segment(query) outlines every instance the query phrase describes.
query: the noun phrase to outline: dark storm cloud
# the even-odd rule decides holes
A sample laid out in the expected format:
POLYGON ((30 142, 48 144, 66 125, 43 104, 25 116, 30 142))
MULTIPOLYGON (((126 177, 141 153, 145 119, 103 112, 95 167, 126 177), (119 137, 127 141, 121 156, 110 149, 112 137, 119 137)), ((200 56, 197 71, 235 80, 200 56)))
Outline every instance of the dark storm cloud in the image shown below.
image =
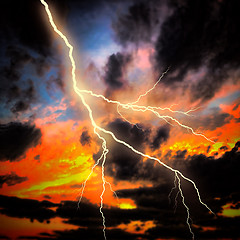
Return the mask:
POLYGON ((156 33, 156 28, 161 20, 160 18, 161 16, 159 13, 158 8, 161 3, 160 1, 135 1, 135 3, 130 5, 128 12, 123 14, 119 15, 117 19, 113 22, 112 26, 115 33, 115 37, 116 41, 125 46, 130 43, 139 44, 143 42, 151 42, 153 33, 156 33))
MULTIPOLYGON (((129 198, 133 199, 137 206, 141 209, 146 209, 146 208, 154 210, 158 212, 165 209, 169 211, 171 207, 170 208, 168 197, 169 191, 170 193, 172 186, 173 188, 173 182, 171 182, 171 178, 169 177, 165 174, 169 181, 170 179, 169 183, 161 183, 161 185, 159 185, 152 187, 143 187, 132 189, 121 190, 117 191, 118 197, 121 198, 129 198)), ((147 219, 150 216, 146 216, 147 219)), ((162 172, 164 171, 159 171, 162 172)))
POLYGON ((15 113, 26 111, 29 107, 29 104, 21 100, 20 100, 18 101, 17 101, 11 109, 12 112, 15 113))
POLYGON ((1 235, 0 233, 0 239, 10 240, 10 238, 4 235, 1 235))
MULTIPOLYGON (((0 18, 0 34, 2 42, 13 41, 14 38, 18 42, 36 51, 42 55, 46 56, 50 54, 51 49, 49 48, 51 44, 51 30, 49 27, 44 14, 44 10, 43 6, 40 1, 35 1, 27 0, 23 5, 21 1, 15 1, 14 3, 10 1, 5 0, 1 2, 0 7, 1 11, 0 18)), ((66 4, 62 1, 56 1, 50 5, 50 6, 55 8, 55 14, 60 16, 64 18, 66 14, 66 4)))
POLYGON ((132 180, 138 178, 140 178, 139 173, 139 169, 143 166, 142 162, 141 157, 135 154, 130 150, 125 147, 121 146, 116 146, 112 148, 110 148, 111 152, 108 155, 108 163, 106 166, 106 173, 111 176, 113 176, 115 180, 132 180))
MULTIPOLYGON (((185 225, 186 215, 186 211, 179 202, 175 215, 172 208, 168 203, 167 196, 170 188, 163 185, 158 187, 143 188, 128 190, 122 190, 118 191, 119 197, 131 197, 140 205, 135 209, 121 209, 113 207, 109 208, 102 208, 105 216, 107 229, 106 232, 108 237, 112 239, 139 239, 139 237, 144 237, 150 239, 155 239, 161 237, 177 237, 180 239, 187 239, 190 235, 187 226, 185 225), (148 230, 146 234, 131 234, 118 229, 111 229, 111 227, 115 227, 122 223, 126 224, 138 220, 143 221, 154 220, 157 226, 148 230), (146 204, 147 197, 154 205, 146 204)), ((102 218, 99 212, 99 206, 90 203, 85 201, 81 202, 79 209, 77 211, 77 202, 69 201, 65 201, 58 204, 54 204, 48 201, 39 202, 39 201, 27 199, 20 199, 12 197, 0 196, 1 200, 1 212, 9 216, 29 218, 32 222, 36 218, 39 222, 46 221, 51 224, 51 218, 56 217, 61 217, 67 223, 81 227, 76 230, 55 231, 51 234, 42 232, 38 237, 32 236, 33 239, 43 239, 47 237, 51 237, 51 239, 75 239, 80 236, 85 239, 97 239, 103 234, 102 229, 102 218), (52 207, 57 207, 56 213, 48 208, 52 207)), ((228 219, 220 217, 214 218, 207 213, 202 215, 202 208, 197 216, 191 216, 195 224, 202 224, 201 220, 208 223, 201 226, 218 226, 217 234, 209 232, 204 232, 199 229, 194 228, 194 232, 199 239, 209 239, 209 236, 216 236, 214 237, 228 234, 228 236, 235 237, 239 236, 238 231, 238 219, 228 219)))
MULTIPOLYGON (((214 97, 215 93, 221 88, 225 81, 227 81, 229 76, 228 71, 232 70, 227 66, 219 67, 219 68, 211 69, 209 68, 205 75, 197 81, 190 86, 190 88, 191 96, 190 94, 191 99, 190 99, 192 102, 201 99, 202 102, 209 100, 214 97)), ((180 79, 184 79, 179 77, 178 77, 180 79)))
MULTIPOLYGON (((122 145, 113 143, 110 147, 109 145, 110 151, 108 154, 108 163, 106 166, 106 170, 109 175, 114 176, 115 179, 121 180, 134 179, 138 176, 139 170, 143 164, 140 156, 134 153, 129 149, 122 145)), ((115 134, 117 138, 125 141, 130 144, 135 148, 139 150, 143 149, 148 141, 150 131, 149 129, 139 128, 135 125, 131 125, 130 123, 122 121, 121 119, 117 119, 108 124, 107 129, 111 130, 115 134)))
MULTIPOLYGON (((173 162, 173 166, 183 172, 185 176, 193 179, 202 193, 203 198, 208 199, 205 201, 212 201, 211 206, 216 213, 221 211, 221 207, 227 203, 230 202, 236 203, 240 201, 240 196, 238 193, 238 182, 240 181, 238 171, 239 167, 240 147, 240 142, 237 142, 234 147, 230 151, 226 151, 222 156, 216 159, 212 157, 208 157, 202 154, 192 156, 188 155, 186 150, 177 152, 171 156, 166 157, 171 158, 173 162), (214 198, 221 198, 220 202, 215 202, 214 198)), ((168 177, 169 173, 164 176, 168 180, 161 183, 159 182, 160 185, 156 187, 146 189, 142 188, 131 190, 122 190, 118 191, 119 197, 130 198, 134 199, 138 206, 146 206, 143 204, 149 204, 154 207, 155 205, 149 201, 143 200, 148 198, 153 200, 157 199, 161 199, 160 194, 157 198, 153 196, 162 192, 164 197, 173 184, 173 178, 172 180, 168 177), (156 193, 158 188, 161 192, 156 193), (150 194, 151 190, 153 194, 150 194)), ((167 171, 166 169, 158 169, 160 175, 167 171)), ((185 189, 186 192, 190 191, 185 189)))
MULTIPOLYGON (((131 181, 136 180, 143 179, 152 181, 154 184, 161 179, 165 178, 165 169, 159 164, 156 165, 153 160, 149 160, 143 161, 142 157, 123 145, 115 143, 112 143, 108 146, 110 150, 107 156, 106 173, 111 176, 113 176, 115 180, 127 180, 131 181), (158 174, 160 170, 161 174, 158 174)), ((163 126, 155 130, 149 128, 143 125, 139 126, 133 125, 120 119, 116 119, 109 123, 106 128, 113 132, 117 138, 124 141, 132 146, 137 150, 144 152, 144 149, 149 148, 156 149, 161 147, 159 146, 168 140, 170 128, 167 126, 163 126)), ((98 159, 100 154, 97 154, 93 159, 98 159)))
POLYGON ((192 100, 202 99, 203 101, 211 99, 216 91, 220 88, 227 79, 229 71, 238 69, 240 61, 240 50, 239 46, 240 38, 240 34, 238 22, 240 22, 240 17, 237 10, 240 6, 239 1, 219 1, 215 0, 211 1, 203 0, 192 1, 188 0, 182 1, 170 1, 170 6, 175 12, 167 19, 162 26, 161 32, 156 43, 156 52, 157 70, 162 66, 167 67, 171 65, 176 72, 175 76, 165 80, 165 84, 171 84, 177 81, 182 81, 189 70, 197 70, 203 65, 207 66, 207 74, 191 87, 192 96, 192 100))
MULTIPOLYGON (((62 218, 68 219, 64 222, 72 224, 77 226, 88 227, 88 229, 97 229, 102 226, 102 218, 99 212, 99 205, 94 205, 86 201, 82 201, 78 209, 76 215, 77 202, 67 201, 63 201, 57 209, 56 214, 62 218)), ((160 204, 155 208, 152 206, 147 206, 142 208, 132 209, 121 209, 114 207, 103 209, 106 220, 107 227, 113 227, 118 225, 122 223, 128 223, 132 220, 143 220, 141 221, 151 220, 159 216, 159 210, 165 207, 160 204)), ((146 196, 154 191, 160 193, 161 189, 149 191, 148 192, 146 188, 146 192, 141 192, 146 196)))
POLYGON ((5 161, 9 160, 11 161, 15 161, 19 160, 19 158, 23 156, 28 149, 35 146, 40 143, 41 136, 41 130, 37 128, 33 125, 26 123, 14 122, 10 122, 12 123, 4 124, 0 124, 0 159, 1 161, 5 161))
MULTIPOLYGON (((54 234, 43 233, 39 234, 39 236, 30 237, 26 236, 19 237, 19 239, 36 239, 40 240, 45 239, 55 239, 64 240, 68 239, 70 240, 79 239, 79 235, 80 237, 86 240, 94 240, 99 239, 103 236, 103 232, 101 228, 80 228, 76 230, 55 231, 54 230, 54 234)), ((124 239, 129 240, 137 240, 141 237, 144 237, 144 234, 132 234, 119 229, 111 229, 107 230, 107 238, 111 239, 112 240, 120 240, 124 239)), ((140 239, 144 239, 146 238, 142 238, 140 239)))
POLYGON ((4 183, 5 183, 9 186, 12 186, 23 182, 28 180, 28 178, 26 177, 22 177, 18 176, 15 172, 11 172, 11 174, 1 175, 0 176, 0 187, 1 189, 4 183))
POLYGON ((34 159, 38 161, 40 161, 40 155, 39 154, 35 156, 34 159))
POLYGON ((92 144, 91 143, 91 138, 88 132, 88 130, 83 130, 83 132, 81 134, 80 138, 80 142, 82 145, 83 146, 92 144))
POLYGON ((32 64, 34 65, 37 75, 41 77, 45 74, 44 73, 48 71, 50 67, 45 58, 44 57, 40 57, 38 58, 33 58, 32 60, 32 64))
MULTIPOLYGON (((149 180, 156 184, 157 181, 159 181, 165 177, 165 168, 159 164, 155 164, 155 161, 151 160, 145 160, 144 162, 142 156, 133 152, 133 151, 126 147, 121 144, 112 143, 108 146, 110 150, 107 156, 106 173, 109 175, 113 176, 115 180, 128 180, 130 181, 142 179, 149 180)), ((145 148, 150 148, 155 150, 160 148, 162 144, 168 140, 170 128, 166 125, 162 126, 157 129, 151 129, 146 126, 142 125, 133 125, 120 119, 116 119, 110 123, 105 127, 113 132, 117 138, 124 141, 134 147, 137 151, 144 152, 145 148)), ((94 159, 96 159, 100 156, 98 155, 94 156, 94 159)))
POLYGON ((223 150, 225 151, 229 149, 228 148, 227 146, 223 146, 218 149, 223 150))
POLYGON ((158 149, 161 145, 163 143, 167 141, 169 137, 170 128, 169 125, 167 125, 159 127, 155 136, 151 144, 151 148, 154 150, 158 149))
POLYGON ((124 73, 126 69, 127 65, 131 60, 131 56, 129 55, 125 55, 121 53, 118 52, 118 53, 110 55, 108 59, 107 63, 105 67, 105 73, 104 80, 106 83, 108 87, 108 90, 107 90, 109 93, 114 90, 120 89, 124 84, 126 82, 124 78, 124 73))
MULTIPOLYGON (((9 85, 12 87, 14 87, 16 83, 20 80, 21 74, 20 72, 24 66, 26 64, 32 61, 32 57, 28 54, 26 50, 20 47, 19 47, 11 45, 7 47, 1 52, 1 56, 3 60, 4 58, 6 62, 2 62, 0 71, 1 75, 1 97, 2 99, 2 94, 4 94, 4 87, 8 86, 9 85)), ((19 90, 15 89, 13 89, 12 93, 14 98, 14 93, 19 95, 19 90)))
POLYGON ((36 200, 28 199, 22 199, 15 197, 11 197, 0 195, 0 209, 1 207, 0 213, 11 217, 26 218, 30 219, 32 221, 35 219, 39 221, 40 222, 51 219, 51 218, 55 217, 55 212, 49 208, 53 207, 57 207, 58 205, 45 200, 45 201, 40 202, 36 200))
MULTIPOLYGON (((194 234, 196 239, 217 240, 232 239, 238 239, 240 235, 236 225, 240 223, 240 218, 236 217, 237 218, 225 218, 219 217, 215 220, 211 220, 206 222, 208 223, 213 222, 216 229, 217 230, 204 230, 204 227, 208 227, 210 225, 206 225, 203 222, 203 228, 199 227, 198 228, 192 227, 194 234)), ((186 227, 185 230, 180 224, 178 225, 174 225, 174 223, 172 227, 164 225, 163 227, 156 227, 148 230, 148 235, 149 233, 152 238, 152 239, 156 239, 160 236, 164 238, 174 237, 175 238, 183 240, 186 239, 191 239, 191 235, 188 231, 186 227)))
POLYGON ((27 48, 13 42, 15 41, 13 39, 12 42, 10 41, 5 45, 1 46, 3 49, 1 53, 1 57, 6 61, 3 61, 1 65, 3 65, 1 68, 1 75, 7 79, 11 82, 15 82, 19 80, 20 78, 20 74, 22 70, 27 64, 31 64, 33 65, 38 76, 43 76, 44 72, 48 70, 49 68, 49 63, 47 62, 47 58, 41 54, 37 56, 33 56, 31 51, 27 48))
MULTIPOLYGON (((239 49, 240 35, 239 26, 240 18, 238 11, 240 4, 238 0, 228 1, 222 1, 214 0, 210 1, 173 0, 168 2, 162 1, 137 1, 129 6, 128 13, 121 13, 113 23, 116 41, 125 46, 130 43, 138 45, 142 42, 151 42, 154 36, 158 35, 157 39, 152 41, 155 45, 155 68, 158 73, 170 66, 171 66, 171 71, 161 82, 169 86, 173 87, 175 83, 184 81, 186 74, 200 71, 204 66, 205 74, 196 81, 191 83, 189 87, 191 95, 191 101, 195 101, 199 99, 203 102, 212 98, 215 94, 229 78, 230 74, 234 71, 239 76, 237 70, 240 63, 240 47, 239 49)), ((187 88, 183 85, 176 85, 185 89, 187 88)))
POLYGON ((46 199, 51 199, 51 196, 47 195, 42 196, 46 199))
POLYGON ((238 67, 240 59, 239 54, 239 46, 240 36, 238 23, 240 19, 238 12, 240 5, 239 1, 209 1, 205 0, 189 1, 191 0, 179 1, 171 1, 174 12, 164 23, 162 27, 162 31, 157 42, 156 49, 158 50, 157 59, 168 66, 171 65, 177 68, 183 68, 187 67, 189 69, 199 67, 206 58, 210 56, 210 65, 214 68, 220 68, 227 64, 231 64, 231 67, 238 67))
POLYGON ((102 221, 101 216, 99 212, 98 206, 86 201, 83 199, 78 208, 78 204, 77 202, 69 201, 65 201, 61 203, 56 212, 58 216, 63 217, 61 218, 69 219, 65 222, 79 226, 90 227, 97 227, 102 225, 102 221))
POLYGON ((22 72, 25 66, 34 61, 34 58, 30 56, 28 52, 24 49, 20 47, 14 46, 8 46, 3 57, 7 61, 2 65, 0 67, 0 72, 1 76, 0 77, 1 81, 0 92, 0 100, 2 105, 11 110, 12 113, 17 114, 25 111, 29 109, 31 104, 36 102, 37 98, 37 93, 33 81, 30 79, 22 79, 22 72))
MULTIPOLYGON (((238 192, 239 173, 238 175, 240 152, 240 142, 237 142, 235 146, 232 150, 226 152, 222 157, 215 159, 212 157, 207 157, 202 154, 199 155, 187 156, 187 151, 179 151, 171 157, 174 163, 174 167, 183 172, 185 176, 190 177, 196 183, 204 202, 216 213, 222 213, 222 206, 228 203, 238 204, 240 200, 240 195, 238 192)), ((178 191, 174 191, 171 196, 172 204, 168 205, 168 195, 173 185, 173 175, 170 177, 165 174, 165 181, 158 181, 159 185, 155 185, 155 187, 144 187, 136 189, 129 189, 117 191, 119 198, 132 198, 138 207, 138 211, 154 209, 155 215, 148 212, 147 217, 152 216, 148 219, 154 219, 161 225, 147 231, 154 240, 157 237, 178 237, 183 240, 189 237, 189 232, 180 224, 186 217, 186 209, 183 208, 180 196, 178 199, 178 204, 176 214, 173 214, 174 199, 178 191)), ((186 203, 190 207, 191 217, 194 224, 201 226, 212 227, 216 227, 217 231, 204 231, 199 228, 193 228, 196 236, 200 239, 220 239, 224 237, 239 237, 238 226, 240 222, 240 217, 228 218, 220 216, 216 218, 207 211, 198 201, 196 194, 193 194, 194 188, 182 180, 182 187, 186 203)), ((160 176, 164 172, 158 169, 160 176)))
MULTIPOLYGON (((32 58, 27 51, 23 48, 11 45, 8 45, 7 49, 6 47, 5 55, 10 61, 9 67, 6 72, 16 72, 21 69, 22 69, 24 65, 32 60, 32 58)), ((6 76, 9 80, 13 81, 16 79, 11 79, 7 74, 6 76)))
MULTIPOLYGON (((90 13, 92 17, 92 15, 95 11, 99 11, 99 9, 102 9, 106 7, 109 7, 109 3, 110 5, 112 1, 110 0, 97 0, 99 1, 93 0, 85 1, 71 0, 73 1, 68 1, 70 2, 70 6, 71 10, 76 9, 82 14, 88 14, 90 13)), ((114 1, 117 2, 119 1, 114 1)))
POLYGON ((150 132, 150 129, 146 128, 143 127, 145 126, 140 126, 143 128, 140 128, 135 125, 133 125, 123 120, 118 118, 108 124, 107 128, 114 132, 115 135, 120 139, 125 141, 129 143, 134 147, 138 149, 140 149, 143 147, 144 143, 148 140, 150 132))
MULTIPOLYGON (((0 90, 0 99, 1 103, 5 109, 10 109, 13 114, 18 117, 22 113, 30 109, 31 109, 31 104, 36 102, 38 96, 36 92, 35 85, 32 80, 26 78, 25 70, 34 68, 36 77, 43 77, 45 73, 49 70, 50 66, 60 61, 56 57, 56 52, 52 44, 52 31, 48 24, 44 8, 40 1, 34 1, 28 0, 23 3, 19 1, 14 2, 3 0, 0 4, 0 41, 1 45, 0 56, 1 57, 0 72, 1 83, 0 90)), ((65 21, 67 11, 66 2, 64 1, 51 1, 50 7, 54 7, 54 13, 55 17, 61 16, 60 21, 61 23, 65 21)), ((57 86, 62 90, 62 82, 60 77, 55 81, 57 86)))
MULTIPOLYGON (((232 201, 232 196, 237 193, 238 187, 238 183, 240 180, 238 170, 240 166, 239 157, 240 159, 240 153, 239 149, 240 145, 240 142, 237 142, 234 147, 230 151, 226 151, 222 156, 216 159, 212 157, 208 157, 202 154, 198 155, 188 156, 184 155, 182 159, 176 159, 173 155, 173 159, 175 158, 174 165, 177 169, 181 170, 186 176, 188 176, 197 183, 200 189, 202 189, 203 194, 207 194, 209 196, 222 198, 223 205, 227 203, 232 201)), ((215 209, 216 212, 221 209, 215 209)), ((217 206, 215 205, 213 208, 217 206)), ((240 201, 240 199, 237 200, 240 201)))

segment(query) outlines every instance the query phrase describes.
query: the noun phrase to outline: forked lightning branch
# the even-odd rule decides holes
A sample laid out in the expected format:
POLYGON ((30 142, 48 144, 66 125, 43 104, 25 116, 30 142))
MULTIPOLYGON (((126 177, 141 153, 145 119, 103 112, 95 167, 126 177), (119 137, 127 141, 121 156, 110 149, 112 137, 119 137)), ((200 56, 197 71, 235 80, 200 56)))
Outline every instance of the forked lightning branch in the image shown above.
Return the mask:
MULTIPOLYGON (((90 173, 82 185, 82 188, 78 205, 80 204, 84 191, 86 184, 92 173, 95 167, 101 162, 102 162, 101 166, 102 170, 101 174, 102 178, 102 192, 100 196, 100 211, 102 218, 103 229, 103 233, 105 240, 107 239, 105 220, 103 209, 105 187, 108 183, 113 193, 115 193, 112 189, 111 184, 105 180, 105 172, 104 168, 107 163, 107 155, 109 151, 107 139, 103 137, 103 133, 108 135, 116 142, 123 145, 131 150, 135 153, 141 156, 152 160, 157 162, 168 170, 172 171, 175 175, 174 186, 175 189, 179 189, 177 195, 181 195, 182 203, 186 210, 186 223, 189 229, 192 239, 194 239, 194 234, 191 225, 190 211, 188 206, 186 205, 185 200, 184 194, 182 190, 181 184, 181 180, 187 181, 191 183, 197 194, 199 202, 209 210, 213 214, 214 214, 212 210, 202 201, 200 194, 195 182, 185 176, 178 170, 171 167, 163 162, 159 159, 155 157, 149 155, 137 150, 132 146, 128 143, 122 140, 117 138, 114 133, 96 124, 93 116, 94 116, 93 110, 87 102, 85 95, 90 96, 94 98, 100 98, 108 104, 112 104, 116 106, 118 113, 122 116, 119 110, 119 107, 130 110, 134 113, 135 112, 150 112, 158 118, 162 119, 168 123, 171 121, 184 128, 189 130, 193 134, 204 138, 209 141, 214 142, 208 138, 204 135, 200 133, 195 132, 190 126, 183 124, 178 120, 171 116, 165 115, 161 115, 158 110, 167 110, 171 112, 175 112, 187 115, 192 111, 196 109, 192 109, 186 112, 174 111, 170 108, 163 108, 151 106, 138 105, 139 100, 143 97, 150 93, 156 86, 164 76, 168 70, 162 74, 158 80, 151 89, 149 89, 144 93, 139 96, 136 101, 129 103, 122 103, 118 101, 111 100, 100 94, 96 94, 90 90, 81 89, 77 86, 76 69, 76 65, 75 61, 73 57, 73 47, 66 36, 59 30, 54 21, 50 10, 47 3, 43 0, 40 0, 44 6, 51 26, 54 31, 61 37, 65 44, 68 49, 68 53, 69 57, 72 67, 71 71, 72 77, 72 87, 75 92, 79 97, 87 112, 93 128, 94 132, 97 136, 102 142, 102 154, 95 164, 92 168, 90 173)), ((128 120, 124 118, 126 121, 128 120)))

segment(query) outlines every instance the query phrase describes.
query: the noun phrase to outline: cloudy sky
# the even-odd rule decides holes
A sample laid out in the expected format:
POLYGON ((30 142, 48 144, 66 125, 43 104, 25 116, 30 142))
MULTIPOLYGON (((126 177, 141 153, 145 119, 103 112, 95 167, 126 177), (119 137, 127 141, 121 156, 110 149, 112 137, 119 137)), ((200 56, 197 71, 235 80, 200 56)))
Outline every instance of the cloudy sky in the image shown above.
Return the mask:
POLYGON ((71 72, 72 68, 65 43, 52 29, 44 7, 39 0, 11 1, 3 0, 0 4, 0 193, 0 239, 104 239, 102 215, 99 210, 104 187, 102 212, 105 218, 106 229, 105 233, 108 240, 126 239, 139 240, 192 239, 191 230, 197 239, 240 239, 240 192, 239 188, 240 108, 240 17, 239 12, 240 4, 239 0, 141 0, 90 0, 86 1, 68 0, 51 0, 47 1, 58 29, 67 36, 74 49, 73 54, 76 64, 77 87, 81 90, 89 90, 116 102, 110 103, 84 92, 82 96, 91 109, 95 123, 100 127, 111 132, 118 138, 142 153, 151 156, 183 174, 176 174, 156 161, 140 155, 114 140, 110 135, 98 130, 98 134, 105 139, 108 151, 103 169, 104 158, 99 160, 103 152, 102 141, 94 132, 87 109, 74 89, 71 72), (99 163, 88 180, 80 203, 83 184, 95 163, 99 163), (200 202, 194 185, 185 178, 195 182, 203 202, 215 213, 213 214, 200 202), (187 225, 188 208, 190 217, 187 225), (143 95, 154 86, 151 92, 143 95))

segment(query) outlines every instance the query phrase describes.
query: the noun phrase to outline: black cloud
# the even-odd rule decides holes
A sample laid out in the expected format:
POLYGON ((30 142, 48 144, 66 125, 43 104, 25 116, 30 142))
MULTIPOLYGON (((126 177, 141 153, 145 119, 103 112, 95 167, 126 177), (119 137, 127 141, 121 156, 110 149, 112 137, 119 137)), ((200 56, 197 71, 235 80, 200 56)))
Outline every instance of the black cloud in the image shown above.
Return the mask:
POLYGON ((191 84, 190 88, 191 96, 190 94, 191 100, 191 101, 195 101, 199 99, 203 102, 209 100, 214 97, 215 93, 221 88, 225 81, 228 81, 229 74, 228 74, 231 69, 226 65, 227 66, 212 69, 208 69, 208 70, 204 76, 205 77, 200 78, 196 83, 192 84, 191 84))
MULTIPOLYGON (((181 164, 180 169, 199 184, 200 188, 209 193, 209 195, 214 194, 214 196, 224 198, 227 200, 231 201, 231 195, 237 193, 238 183, 240 181, 238 172, 240 161, 239 163, 240 154, 239 150, 240 142, 237 142, 234 147, 229 151, 225 152, 222 156, 216 159, 212 157, 207 157, 203 154, 190 156, 187 157, 186 161, 183 162, 186 164, 181 164)), ((182 161, 176 161, 175 164, 178 168, 178 163, 182 161)))
MULTIPOLYGON (((145 160, 144 162, 142 157, 123 145, 115 143, 111 143, 108 147, 110 151, 107 156, 107 163, 105 167, 107 175, 113 176, 115 180, 126 180, 133 181, 137 179, 143 179, 152 181, 154 185, 159 181, 168 178, 164 167, 159 164, 155 164, 155 161, 151 160, 145 160)), ((168 140, 170 128, 166 125, 162 126, 155 130, 149 128, 143 125, 139 126, 133 125, 120 119, 116 119, 110 123, 105 127, 112 131, 118 139, 122 140, 134 147, 137 151, 144 152, 146 148, 151 148, 155 150, 162 144, 168 140)), ((99 154, 93 158, 96 159, 99 157, 99 154)))
MULTIPOLYGON (((155 161, 151 160, 145 160, 144 162, 142 157, 123 145, 115 143, 111 143, 108 147, 110 151, 107 156, 106 173, 109 175, 113 176, 115 180, 128 180, 133 181, 137 179, 143 179, 152 181, 154 185, 159 181, 164 179, 165 177, 168 178, 166 174, 165 168, 159 164, 155 164, 155 161)), ((120 119, 116 119, 110 123, 105 127, 112 131, 118 139, 122 140, 134 147, 137 151, 144 152, 148 148, 155 149, 160 148, 161 144, 162 144, 168 140, 170 128, 166 125, 162 126, 155 130, 147 127, 143 125, 139 126, 133 125, 120 119)), ((93 158, 97 159, 99 154, 93 158)))
POLYGON ((209 1, 173 0, 168 2, 162 1, 137 1, 130 5, 127 13, 122 12, 113 23, 116 41, 125 46, 132 43, 138 46, 140 43, 152 42, 155 46, 155 55, 154 59, 156 72, 161 72, 165 69, 171 66, 171 72, 160 81, 166 86, 175 86, 182 87, 184 92, 186 88, 186 84, 178 85, 184 81, 186 74, 193 73, 204 70, 205 74, 195 81, 190 83, 188 87, 191 94, 191 101, 196 101, 200 99, 203 102, 211 99, 218 90, 223 86, 224 82, 228 81, 231 73, 235 72, 236 76, 239 76, 238 67, 240 63, 240 52, 239 48, 240 36, 239 26, 240 18, 238 11, 240 4, 238 0, 228 1, 221 1, 215 0, 209 1))
MULTIPOLYGON (((45 18, 43 6, 40 1, 35 1, 27 0, 24 5, 21 2, 17 1, 13 3, 5 0, 1 1, 0 28, 0 32, 1 40, 5 43, 14 39, 21 44, 30 48, 45 56, 49 55, 51 50, 50 47, 52 41, 51 34, 51 30, 48 25, 45 18)), ((66 14, 67 7, 64 1, 59 1, 52 3, 50 7, 54 7, 56 15, 60 15, 63 19, 66 14)))
POLYGON ((156 47, 158 51, 157 58, 159 61, 164 63, 168 66, 171 65, 178 68, 182 68, 186 67, 191 68, 197 68, 207 57, 211 57, 210 63, 212 67, 220 68, 227 64, 237 67, 240 60, 239 53, 239 45, 240 35, 238 25, 240 18, 237 10, 239 7, 239 1, 195 1, 193 2, 188 0, 182 1, 175 0, 177 1, 171 1, 171 5, 174 9, 174 13, 164 22, 161 35, 159 37, 156 47))
POLYGON ((88 132, 88 130, 84 130, 81 135, 80 138, 80 142, 82 145, 83 146, 92 144, 91 143, 91 138, 88 132))
POLYGON ((223 146, 218 149, 222 150, 226 150, 224 151, 228 150, 228 147, 227 146, 223 146))
POLYGON ((15 122, 11 122, 7 124, 0 124, 0 160, 3 161, 9 160, 11 161, 15 161, 22 157, 26 151, 30 148, 35 146, 40 143, 41 135, 41 130, 37 128, 33 125, 26 123, 15 122))
POLYGON ((167 141, 169 137, 170 128, 169 125, 164 125, 166 126, 162 126, 158 128, 156 135, 153 140, 151 144, 152 149, 155 150, 159 148, 162 143, 167 141))
MULTIPOLYGON (((23 68, 28 68, 32 70, 32 66, 35 71, 34 75, 38 78, 43 76, 46 71, 49 70, 49 66, 60 63, 52 43, 52 31, 47 21, 43 6, 40 1, 35 1, 27 0, 24 5, 18 1, 13 3, 5 0, 0 3, 1 14, 0 15, 0 39, 1 47, 0 56, 2 60, 0 66, 0 78, 1 82, 0 93, 0 102, 3 106, 6 114, 10 108, 13 114, 18 117, 19 115, 27 110, 31 109, 31 104, 36 102, 39 97, 36 90, 36 79, 28 79, 23 68)), ((55 11, 54 10, 55 17, 61 15, 60 22, 64 22, 67 11, 67 9, 65 1, 50 1, 50 7, 54 7, 55 11)), ((63 83, 60 76, 51 80, 63 91, 63 83)))
POLYGON ((176 73, 174 77, 166 78, 165 84, 169 85, 177 81, 182 81, 189 70, 198 70, 201 66, 206 66, 206 75, 191 86, 192 101, 199 99, 203 101, 211 99, 215 93, 223 84, 228 78, 229 71, 238 69, 240 61, 240 52, 239 47, 240 35, 238 23, 240 19, 237 9, 239 9, 240 5, 239 1, 219 1, 215 0, 211 1, 188 1, 190 0, 180 1, 170 1, 170 6, 175 12, 163 23, 159 37, 156 43, 156 53, 157 69, 161 69, 160 66, 168 67, 170 64, 176 73))
POLYGON ((108 124, 107 128, 114 132, 114 133, 118 138, 123 140, 129 143, 133 146, 138 149, 140 149, 148 139, 149 137, 150 131, 148 128, 144 128, 144 126, 141 127, 143 128, 140 128, 135 125, 133 125, 118 118, 108 124))
POLYGON ((23 182, 28 180, 28 178, 26 177, 22 177, 18 176, 15 172, 11 172, 11 174, 1 175, 0 178, 0 187, 1 189, 4 183, 5 183, 9 186, 12 186, 23 182))
POLYGON ((32 221, 35 219, 39 221, 40 222, 51 219, 51 218, 55 217, 55 212, 49 208, 53 207, 57 207, 58 205, 45 200, 45 201, 40 202, 36 200, 28 199, 22 199, 15 197, 11 197, 0 195, 0 206, 1 208, 0 213, 8 216, 22 218, 27 218, 31 220, 32 221))
POLYGON ((129 7, 128 12, 124 14, 119 15, 117 19, 113 22, 112 26, 115 33, 115 37, 116 41, 125 46, 130 43, 133 43, 138 45, 143 42, 151 42, 152 38, 152 35, 156 32, 156 28, 161 20, 160 16, 158 9, 162 2, 158 1, 154 1, 137 1, 129 7))
POLYGON ((110 55, 108 59, 107 63, 105 67, 105 74, 104 79, 108 87, 108 93, 109 95, 112 90, 115 90, 119 89, 124 86, 125 81, 124 76, 124 72, 128 63, 131 61, 131 56, 129 55, 125 55, 121 53, 118 52, 118 53, 110 55))
MULTIPOLYGON (((35 87, 33 81, 30 79, 21 79, 22 71, 25 65, 33 62, 34 58, 30 56, 28 52, 24 49, 20 47, 14 46, 8 46, 5 50, 5 54, 2 58, 10 60, 3 63, 5 64, 0 66, 1 79, 0 96, 0 100, 4 107, 10 108, 11 112, 16 114, 20 112, 23 112, 30 108, 31 103, 33 103, 37 100, 37 96, 35 87)), ((0 53, 4 55, 4 51, 0 53)))
MULTIPOLYGON (((134 153, 126 147, 119 144, 112 143, 109 147, 110 151, 108 154, 108 163, 106 166, 107 175, 108 174, 112 176, 116 179, 122 180, 133 179, 137 176, 142 165, 143 164, 140 156, 134 153)), ((139 129, 136 125, 131 125, 130 123, 122 121, 121 119, 117 119, 108 124, 107 129, 111 130, 115 134, 117 138, 125 141, 130 144, 135 148, 139 150, 145 149, 144 148, 150 133, 149 129, 142 129, 144 128, 139 129)))

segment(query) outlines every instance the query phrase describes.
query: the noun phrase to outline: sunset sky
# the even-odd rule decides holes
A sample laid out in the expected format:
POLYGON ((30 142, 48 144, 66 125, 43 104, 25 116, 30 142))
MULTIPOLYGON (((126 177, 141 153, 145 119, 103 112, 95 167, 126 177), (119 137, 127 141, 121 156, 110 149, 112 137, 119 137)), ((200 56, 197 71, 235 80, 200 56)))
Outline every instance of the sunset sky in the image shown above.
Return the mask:
POLYGON ((103 153, 102 141, 95 133, 87 109, 73 88, 72 67, 69 57, 69 49, 50 24, 44 7, 40 0, 11 1, 3 0, 0 4, 0 144, 0 239, 73 239, 104 240, 103 221, 100 211, 102 193, 103 197, 103 211, 106 227, 106 240, 173 240, 192 239, 191 230, 197 239, 219 239, 223 240, 240 239, 240 173, 240 25, 240 1, 214 0, 90 0, 86 1, 68 0, 46 0, 58 29, 65 35, 74 48, 73 54, 76 64, 77 89, 91 91, 108 99, 124 104, 136 102, 139 96, 143 95, 134 107, 106 102, 101 98, 82 92, 83 97, 92 110, 93 118, 98 126, 114 134, 117 138, 143 154, 159 159, 166 167, 153 160, 135 153, 125 145, 116 142, 109 134, 97 130, 98 135, 105 139, 108 150, 105 163, 103 157, 90 175, 93 167, 103 153), (194 185, 187 178, 195 183, 204 204, 200 202, 194 185), (179 170, 185 178, 179 174, 175 175, 171 169, 179 170), (188 208, 191 218, 187 224, 188 208), (86 185, 80 202, 81 195, 85 181, 86 185), (136 105, 142 106, 141 112, 136 105))

